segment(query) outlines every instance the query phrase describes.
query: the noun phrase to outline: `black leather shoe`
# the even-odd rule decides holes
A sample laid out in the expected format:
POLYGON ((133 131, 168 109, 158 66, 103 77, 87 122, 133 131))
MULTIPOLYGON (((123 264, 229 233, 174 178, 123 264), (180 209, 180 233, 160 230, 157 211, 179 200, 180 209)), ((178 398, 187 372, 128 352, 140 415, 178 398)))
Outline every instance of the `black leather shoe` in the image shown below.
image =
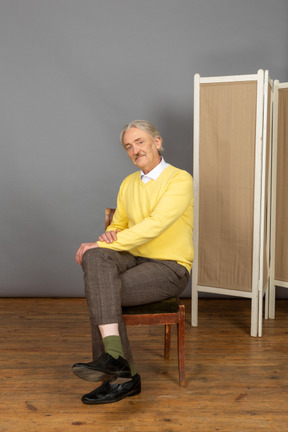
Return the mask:
POLYGON ((86 404, 100 404, 111 403, 116 402, 126 397, 135 396, 141 392, 141 381, 140 376, 137 374, 132 377, 131 381, 121 384, 114 384, 110 382, 106 382, 104 383, 93 391, 87 394, 83 395, 82 402, 86 404))
POLYGON ((103 382, 110 381, 116 384, 124 383, 132 379, 131 371, 127 360, 122 358, 121 356, 117 359, 113 358, 110 354, 104 353, 95 361, 87 363, 77 363, 73 365, 72 370, 75 375, 87 381, 94 382, 105 381, 103 382))

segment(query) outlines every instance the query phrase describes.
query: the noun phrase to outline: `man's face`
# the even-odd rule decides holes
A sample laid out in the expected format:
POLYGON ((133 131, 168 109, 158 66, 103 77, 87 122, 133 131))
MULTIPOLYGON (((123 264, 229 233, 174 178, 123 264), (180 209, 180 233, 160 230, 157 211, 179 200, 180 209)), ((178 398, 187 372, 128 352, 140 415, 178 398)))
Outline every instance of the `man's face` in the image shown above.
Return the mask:
POLYGON ((134 127, 127 130, 124 135, 123 140, 123 145, 127 152, 132 162, 140 169, 146 174, 149 172, 159 164, 161 160, 161 156, 159 155, 158 150, 161 146, 161 141, 160 137, 153 138, 153 137, 144 131, 134 127))

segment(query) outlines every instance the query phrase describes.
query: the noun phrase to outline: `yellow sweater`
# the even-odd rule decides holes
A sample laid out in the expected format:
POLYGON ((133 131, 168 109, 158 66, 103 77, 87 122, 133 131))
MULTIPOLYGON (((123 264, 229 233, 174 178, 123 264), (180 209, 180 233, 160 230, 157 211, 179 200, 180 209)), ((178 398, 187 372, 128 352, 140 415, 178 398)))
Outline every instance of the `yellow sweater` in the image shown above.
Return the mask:
POLYGON ((189 173, 169 165, 165 168, 157 179, 144 184, 141 179, 139 171, 128 176, 121 184, 117 200, 117 207, 112 222, 106 230, 110 231, 120 229, 115 242, 109 244, 98 241, 99 247, 108 248, 118 251, 129 251, 132 255, 161 260, 173 260, 184 266, 190 272, 192 265, 194 254, 192 239, 193 225, 193 180, 189 173))

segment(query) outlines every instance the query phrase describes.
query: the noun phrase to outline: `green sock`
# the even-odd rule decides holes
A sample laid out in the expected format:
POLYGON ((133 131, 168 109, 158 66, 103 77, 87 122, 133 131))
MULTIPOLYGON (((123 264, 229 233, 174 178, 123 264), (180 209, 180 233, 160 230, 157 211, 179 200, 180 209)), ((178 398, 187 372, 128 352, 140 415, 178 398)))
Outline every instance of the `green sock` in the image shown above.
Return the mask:
POLYGON ((113 336, 108 336, 104 338, 103 339, 104 347, 106 352, 116 359, 120 356, 123 358, 125 358, 121 341, 120 336, 116 335, 111 335, 113 336))
MULTIPOLYGON (((125 358, 121 341, 120 336, 116 335, 111 335, 113 336, 108 336, 104 338, 103 339, 104 347, 106 352, 116 359, 120 356, 123 358, 125 358)), ((135 369, 133 364, 130 364, 131 375, 134 376, 136 373, 135 369)))

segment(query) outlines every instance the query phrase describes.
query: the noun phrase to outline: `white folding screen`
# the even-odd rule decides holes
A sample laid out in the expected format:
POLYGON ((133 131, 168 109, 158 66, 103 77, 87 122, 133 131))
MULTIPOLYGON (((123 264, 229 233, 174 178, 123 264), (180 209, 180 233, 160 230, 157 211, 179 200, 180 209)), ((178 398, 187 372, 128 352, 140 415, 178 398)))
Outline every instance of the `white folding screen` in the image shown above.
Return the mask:
POLYGON ((275 319, 275 286, 288 288, 288 200, 287 196, 288 184, 288 89, 288 83, 280 83, 275 79, 273 91, 273 143, 272 190, 271 231, 271 272, 269 294, 269 318, 275 319))
POLYGON ((251 336, 262 336, 262 320, 263 296, 266 292, 269 279, 269 244, 268 232, 270 223, 268 210, 270 201, 269 191, 271 94, 272 85, 267 71, 260 70, 257 74, 249 75, 202 78, 197 73, 194 82, 194 235, 195 257, 192 276, 192 326, 198 326, 198 293, 202 292, 249 298, 251 302, 251 336))

